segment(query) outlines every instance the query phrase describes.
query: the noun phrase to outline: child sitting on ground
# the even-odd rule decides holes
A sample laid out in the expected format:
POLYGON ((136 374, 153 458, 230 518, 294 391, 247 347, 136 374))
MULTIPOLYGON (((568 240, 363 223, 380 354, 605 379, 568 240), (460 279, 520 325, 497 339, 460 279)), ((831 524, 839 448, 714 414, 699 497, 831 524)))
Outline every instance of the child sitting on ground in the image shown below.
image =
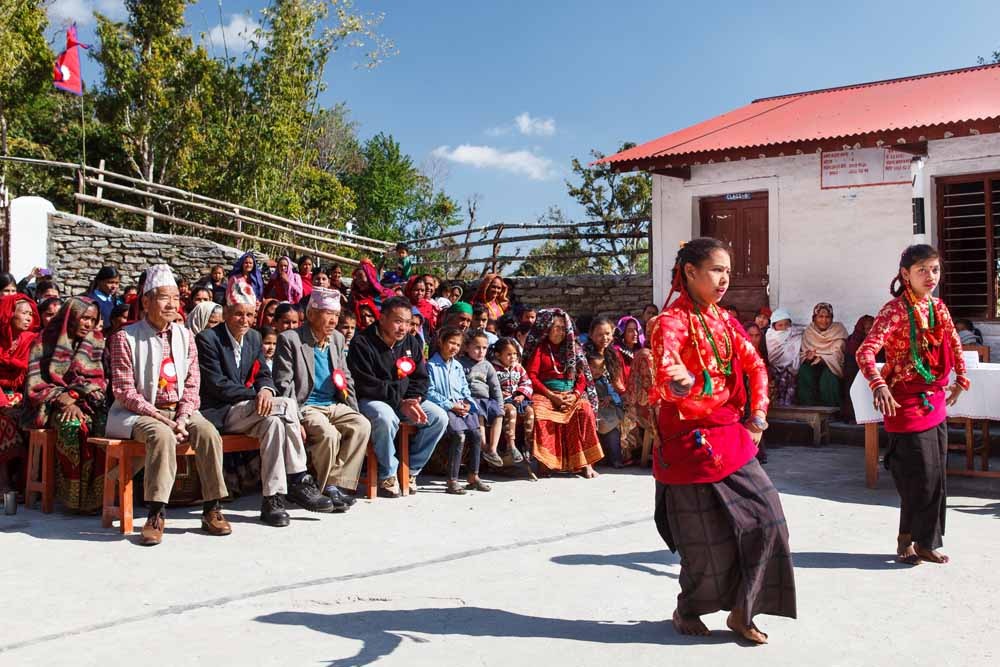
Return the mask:
POLYGON ((503 430, 513 463, 519 463, 530 456, 533 440, 534 413, 531 402, 533 391, 532 383, 526 371, 519 363, 520 352, 516 340, 510 337, 503 337, 494 345, 492 351, 493 365, 500 385, 503 398, 503 430), (516 445, 516 433, 518 422, 522 423, 524 436, 523 443, 523 455, 516 445))
POLYGON ((464 495, 467 490, 490 491, 491 487, 481 481, 478 474, 479 470, 482 442, 476 409, 462 365, 456 358, 463 345, 463 333, 455 327, 445 327, 438 336, 438 350, 427 364, 429 383, 427 398, 448 413, 448 427, 442 439, 448 445, 448 478, 446 490, 447 494, 464 495), (468 466, 468 485, 463 488, 458 481, 464 447, 467 442, 470 448, 470 458, 468 466))
POLYGON ((503 397, 498 378, 492 364, 485 359, 489 345, 485 331, 470 331, 465 334, 463 353, 459 359, 464 369, 479 419, 484 447, 482 458, 495 467, 503 467, 502 459, 497 453, 501 432, 503 413, 502 403, 503 397), (489 438, 486 437, 486 424, 490 427, 489 438))
POLYGON ((598 397, 597 427, 599 440, 604 451, 610 453, 610 462, 614 468, 623 468, 620 425, 624 416, 623 403, 621 396, 615 389, 605 373, 605 362, 604 355, 596 352, 588 352, 587 358, 594 381, 598 397))
POLYGON ((354 336, 356 330, 357 320, 355 315, 351 312, 347 310, 343 310, 340 315, 336 330, 344 336, 345 340, 345 354, 349 349, 350 343, 354 336))
POLYGON ((259 332, 261 337, 263 352, 268 369, 273 371, 273 361, 276 350, 277 340, 277 332, 270 326, 264 325, 259 328, 259 332))
POLYGON ((483 331, 487 337, 488 347, 497 342, 498 338, 489 328, 490 323, 488 310, 484 304, 478 303, 473 305, 472 322, 469 329, 483 331))

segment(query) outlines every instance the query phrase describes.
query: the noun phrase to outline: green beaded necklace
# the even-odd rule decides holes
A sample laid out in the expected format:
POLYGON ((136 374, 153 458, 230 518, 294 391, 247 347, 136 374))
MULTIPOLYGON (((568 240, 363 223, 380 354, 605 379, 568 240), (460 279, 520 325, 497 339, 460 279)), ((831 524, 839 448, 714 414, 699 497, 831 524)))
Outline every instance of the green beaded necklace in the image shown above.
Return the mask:
MULTIPOLYGON (((937 379, 933 373, 927 366, 920 354, 918 336, 918 330, 913 302, 908 292, 906 300, 909 325, 909 338, 911 359, 918 374, 929 384, 934 383, 937 379)), ((932 297, 928 296, 929 317, 928 318, 928 328, 932 330, 936 327, 935 311, 932 297)))
MULTIPOLYGON (((694 310, 704 331, 712 349, 714 357, 719 368, 726 377, 732 375, 732 355, 733 357, 732 345, 728 337, 725 337, 727 360, 724 360, 720 354, 718 347, 710 328, 707 324, 699 307, 696 304, 694 310)), ((703 392, 706 395, 712 395, 714 387, 709 372, 707 368, 703 368, 703 377, 705 382, 703 392)))

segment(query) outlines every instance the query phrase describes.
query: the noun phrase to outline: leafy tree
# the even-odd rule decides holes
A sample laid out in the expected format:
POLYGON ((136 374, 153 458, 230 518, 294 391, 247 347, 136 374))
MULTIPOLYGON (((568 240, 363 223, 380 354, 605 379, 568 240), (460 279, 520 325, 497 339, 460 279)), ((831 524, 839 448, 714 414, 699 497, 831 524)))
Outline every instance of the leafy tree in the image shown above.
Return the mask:
MULTIPOLYGON (((531 249, 515 274, 521 276, 543 276, 576 275, 599 272, 600 264, 597 258, 579 257, 590 252, 581 239, 568 239, 560 240, 550 239, 531 249)), ((538 224, 543 227, 546 223, 555 224, 564 224, 569 221, 558 207, 553 207, 544 215, 539 217, 538 224)))
POLYGON ((43 32, 48 22, 43 4, 35 0, 0 0, 0 16, 4 17, 0 24, 0 102, 0 154, 9 155, 8 133, 11 116, 17 116, 33 103, 40 87, 51 79, 51 65, 54 57, 43 36, 43 32))
MULTIPOLYGON (((610 259, 606 260, 607 268, 617 273, 640 273, 648 271, 648 255, 642 251, 649 247, 646 232, 651 214, 651 177, 648 173, 630 174, 620 174, 615 172, 610 165, 585 166, 575 157, 572 161, 572 170, 581 180, 577 184, 567 181, 568 192, 583 208, 589 220, 594 221, 581 227, 582 232, 603 234, 605 238, 590 241, 588 245, 597 251, 610 253, 610 259)), ((605 155, 593 149, 590 154, 596 161, 605 155)), ((634 147, 634 143, 625 142, 619 151, 634 147)))

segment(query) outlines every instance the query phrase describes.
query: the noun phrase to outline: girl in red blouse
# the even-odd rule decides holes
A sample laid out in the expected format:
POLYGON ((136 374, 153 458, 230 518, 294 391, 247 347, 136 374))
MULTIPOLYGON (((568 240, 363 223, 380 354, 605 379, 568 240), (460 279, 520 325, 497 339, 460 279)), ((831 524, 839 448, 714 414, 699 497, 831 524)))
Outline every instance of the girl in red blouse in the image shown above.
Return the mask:
POLYGON ((924 560, 936 563, 948 563, 948 557, 935 551, 942 546, 945 523, 946 492, 945 485, 947 445, 946 406, 954 405, 962 391, 969 388, 960 340, 947 307, 931 294, 940 282, 941 270, 938 250, 928 245, 912 245, 903 252, 897 274, 889 288, 895 298, 883 307, 856 355, 859 368, 873 390, 875 408, 884 414, 884 426, 891 440, 883 463, 891 472, 901 499, 900 525, 897 540, 897 553, 901 562, 914 565, 924 560), (885 349, 886 362, 879 371, 876 365, 876 353, 885 349), (956 382, 948 387, 951 370, 956 374, 956 382))
POLYGON ((755 457, 762 433, 767 427, 768 390, 766 366, 748 339, 735 327, 730 315, 717 306, 729 287, 731 260, 727 247, 714 238, 697 238, 684 245, 677 255, 672 293, 679 292, 679 297, 648 323, 655 377, 649 401, 658 404, 660 444, 654 451, 654 475, 656 479, 656 523, 662 537, 681 557, 680 592, 672 623, 680 634, 709 635, 699 616, 721 610, 730 611, 727 626, 750 642, 767 643, 767 637, 752 621, 760 613, 796 617, 795 591, 786 524, 778 494, 755 457), (744 374, 749 380, 751 418, 742 422, 747 401, 744 374))
POLYGON ((532 383, 535 420, 533 454, 539 467, 539 473, 545 475, 549 470, 568 471, 579 471, 587 478, 597 477, 592 465, 604 457, 598 437, 596 419, 597 395, 586 359, 576 337, 571 318, 561 309, 546 309, 540 311, 525 344, 526 371, 532 383))

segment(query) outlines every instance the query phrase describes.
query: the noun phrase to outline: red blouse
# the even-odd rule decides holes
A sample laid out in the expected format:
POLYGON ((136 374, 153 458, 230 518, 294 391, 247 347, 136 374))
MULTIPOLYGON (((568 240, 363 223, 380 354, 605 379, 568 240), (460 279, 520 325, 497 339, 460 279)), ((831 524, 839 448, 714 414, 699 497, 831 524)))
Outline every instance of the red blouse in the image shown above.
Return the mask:
MULTIPOLYGON (((868 381, 873 390, 883 386, 894 387, 900 383, 923 383, 923 379, 917 371, 911 358, 909 322, 906 296, 904 295, 887 303, 880 311, 869 334, 859 348, 856 357, 860 371, 868 381), (886 361, 880 372, 876 365, 876 354, 884 348, 886 361)), ((941 323, 942 344, 951 346, 958 385, 967 390, 970 386, 962 353, 962 346, 948 309, 940 299, 932 297, 936 316, 941 323)), ((926 299, 916 303, 914 310, 924 322, 928 321, 929 307, 926 299)))
MULTIPOLYGON (((535 392, 541 393, 540 387, 547 389, 544 385, 545 380, 566 380, 566 370, 562 368, 557 369, 555 360, 547 340, 540 344, 526 364, 525 368, 532 383, 535 392)), ((582 373, 577 373, 574 389, 580 396, 584 396, 586 389, 586 376, 582 373)))

